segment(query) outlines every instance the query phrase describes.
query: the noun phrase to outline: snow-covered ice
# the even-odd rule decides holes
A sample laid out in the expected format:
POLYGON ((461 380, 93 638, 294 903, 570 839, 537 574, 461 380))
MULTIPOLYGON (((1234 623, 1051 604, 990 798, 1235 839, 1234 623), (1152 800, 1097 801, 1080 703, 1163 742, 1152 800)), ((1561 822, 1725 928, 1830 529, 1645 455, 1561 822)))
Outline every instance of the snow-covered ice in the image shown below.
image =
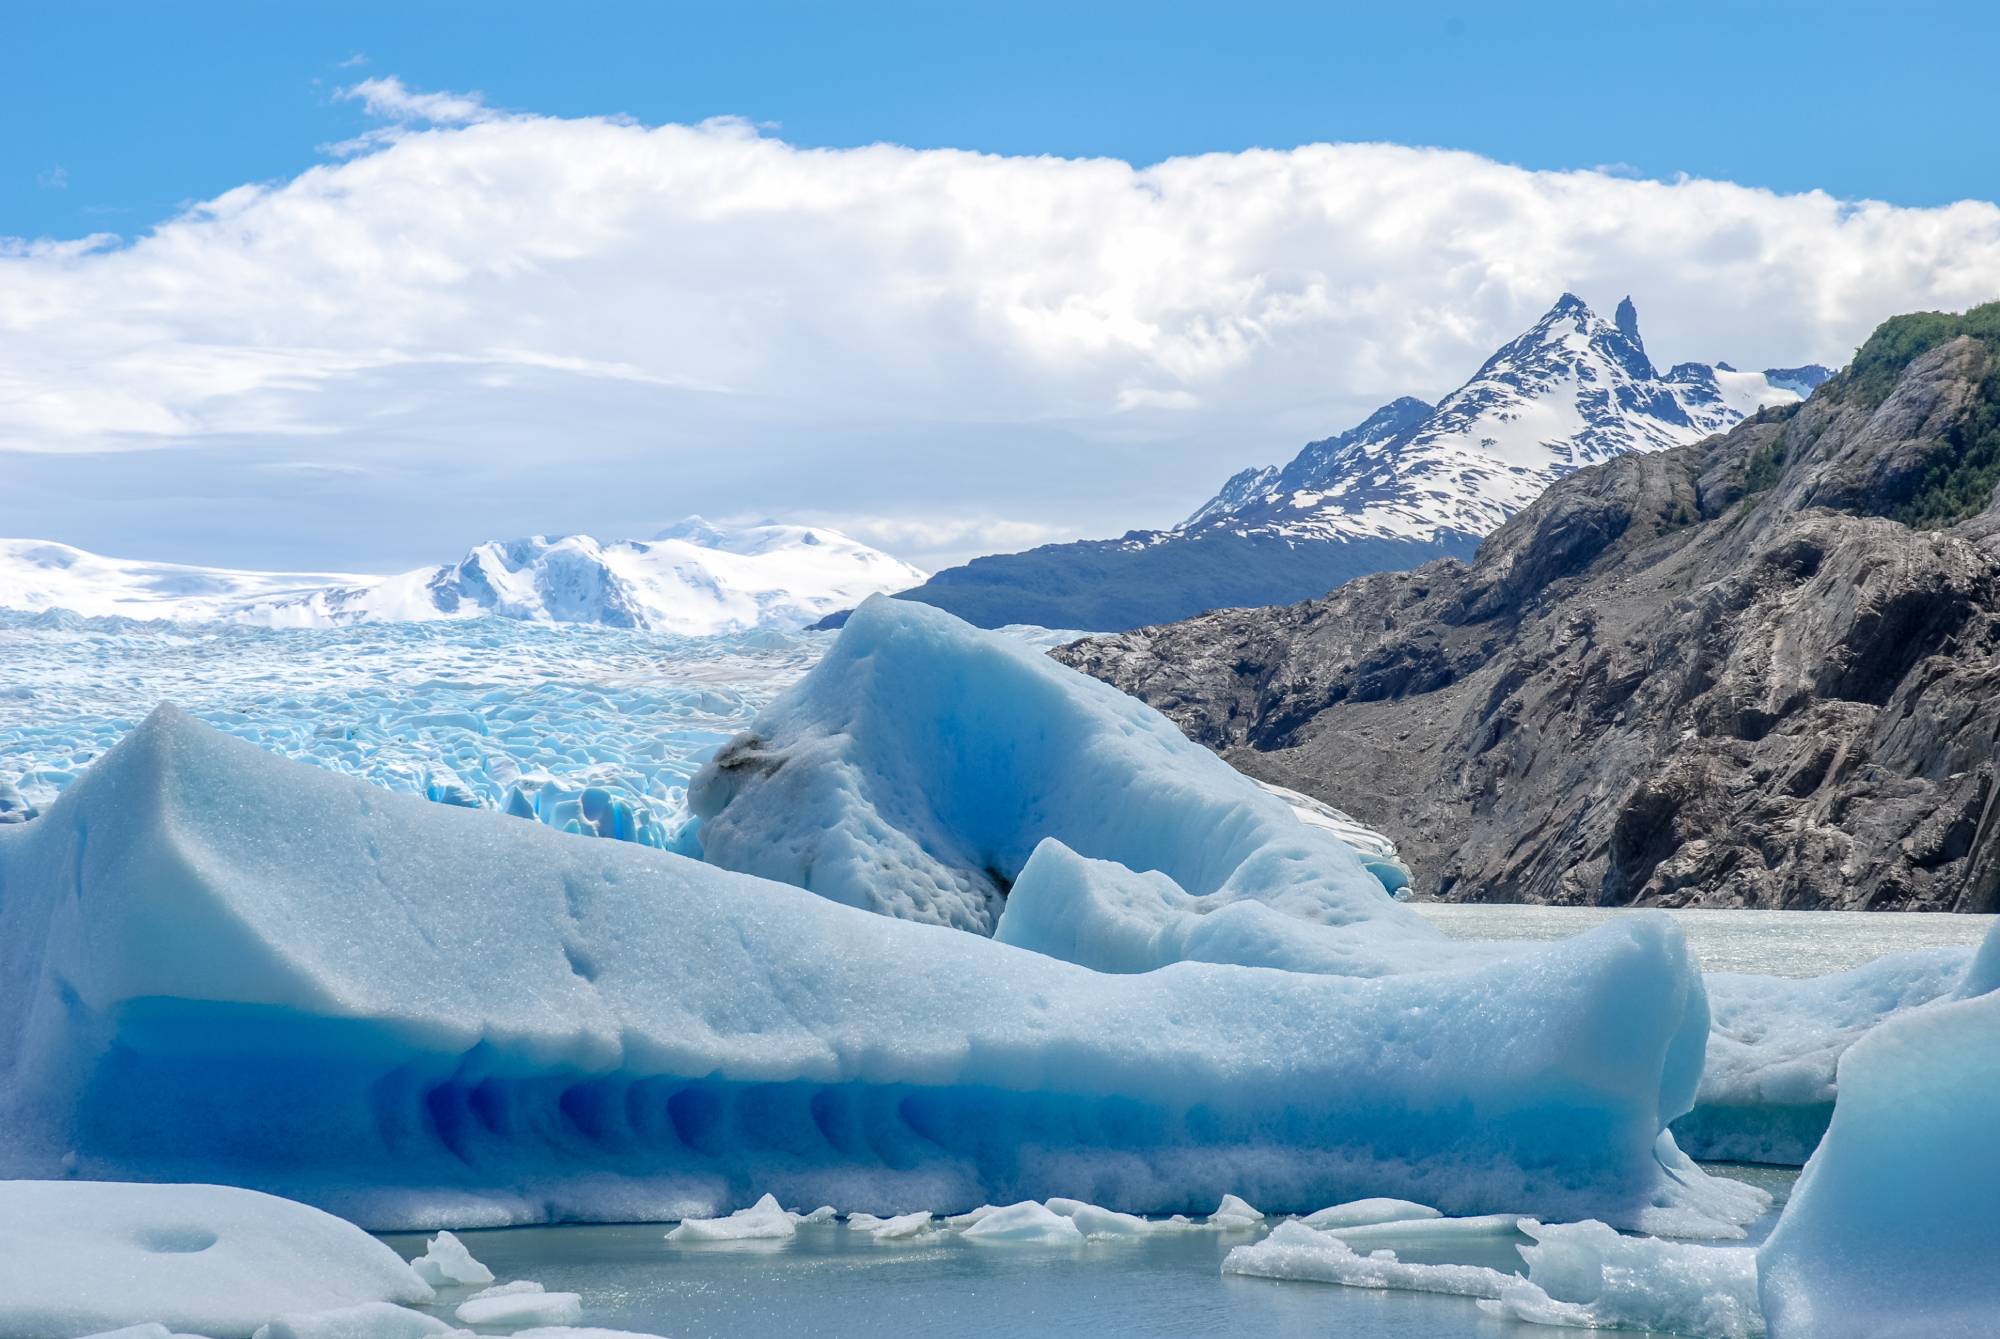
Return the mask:
POLYGON ((390 1303, 375 1302, 325 1311, 294 1314, 277 1317, 256 1331, 252 1339, 427 1339, 441 1335, 463 1336, 464 1332, 436 1317, 390 1303))
POLYGON ((424 1303, 434 1293, 394 1251, 351 1224, 313 1208, 249 1190, 202 1184, 130 1184, 77 1181, 0 1181, 0 1256, 7 1282, 0 1290, 0 1338, 27 1339, 83 1335, 151 1322, 216 1339, 245 1339, 276 1315, 333 1309, 368 1302, 424 1303))
MULTIPOLYGON (((1839 1094, 1829 1130, 1802 1175, 1775 1230, 1759 1251, 1760 1293, 1774 1339, 1990 1339, 2000 1312, 2000 1142, 1995 1137, 1995 1113, 2000 1110, 2000 994, 1988 993, 1898 1015, 1855 1043, 1839 1061, 1839 1094)), ((1981 946, 1982 962, 2000 945, 2000 927, 1981 946)))

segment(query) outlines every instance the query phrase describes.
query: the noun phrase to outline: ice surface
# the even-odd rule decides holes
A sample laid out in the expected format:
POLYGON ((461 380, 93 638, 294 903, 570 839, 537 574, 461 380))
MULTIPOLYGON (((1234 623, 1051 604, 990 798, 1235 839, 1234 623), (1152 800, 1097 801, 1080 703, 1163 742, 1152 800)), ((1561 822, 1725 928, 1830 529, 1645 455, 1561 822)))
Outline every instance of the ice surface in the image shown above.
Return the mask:
POLYGON ((333 1310, 280 1316, 257 1330, 253 1339, 426 1339, 440 1335, 462 1336, 466 1333, 433 1316, 385 1302, 373 1302, 333 1310))
POLYGON ((244 1339, 275 1316, 374 1302, 429 1302, 433 1291, 389 1248, 349 1223, 307 1206, 252 1191, 214 1185, 48 1181, 0 1181, 0 1260, 8 1282, 0 1291, 0 1338, 57 1339, 150 1322, 219 1339, 244 1339))
POLYGON ((1229 1227, 1252 1225, 1264 1221, 1265 1215, 1237 1195, 1224 1193, 1216 1208, 1208 1215, 1208 1222, 1213 1225, 1229 1227))
POLYGON ((1075 1193, 1124 1212, 1185 1212, 1232 1191, 1277 1210, 1305 1210, 1362 1192, 1400 1193, 1457 1213, 1517 1208, 1702 1232, 1754 1215, 1759 1197, 1682 1165, 1657 1133, 1692 1097, 1706 1019, 1699 982, 1669 921, 1640 917, 1512 960, 1453 972, 1362 980, 1187 963, 1139 976, 1104 975, 974 936, 880 916, 629 843, 576 841, 542 827, 397 796, 273 756, 163 709, 74 785, 42 819, 0 830, 0 1159, 12 1170, 229 1178, 324 1203, 375 1227, 471 1226, 547 1218, 682 1219, 737 1205, 740 1185, 759 1181, 788 1200, 894 1212, 1075 1193))
POLYGON ((1261 1242, 1234 1249, 1223 1263, 1224 1272, 1278 1279, 1421 1291, 1483 1299, 1481 1306, 1510 1319, 1577 1328, 1643 1329, 1702 1336, 1706 1339, 1749 1339, 1764 1332, 1756 1294, 1756 1253, 1748 1248, 1722 1248, 1623 1236, 1598 1221, 1553 1226, 1519 1219, 1519 1231, 1533 1240, 1519 1249, 1529 1271, 1526 1278, 1483 1265, 1403 1262, 1391 1250, 1358 1251, 1339 1235, 1313 1229, 1298 1221, 1283 1223, 1261 1242))
POLYGON ((1086 1238, 1110 1238, 1143 1236, 1166 1225, 1162 1222, 1153 1222, 1139 1216, 1111 1210, 1071 1198, 1055 1197, 1045 1202, 1045 1207, 1052 1212, 1069 1219, 1086 1238))
POLYGON ((1308 1226, 1323 1230, 1361 1226, 1389 1222, 1399 1222, 1442 1217, 1440 1210, 1405 1200, 1376 1197, 1327 1207, 1305 1216, 1300 1220, 1308 1226))
POLYGON ((416 1273, 433 1287, 491 1284, 495 1277, 490 1269, 476 1260, 454 1234, 444 1230, 428 1241, 425 1255, 410 1262, 416 1273))
POLYGON ((685 1220, 666 1234, 667 1241, 698 1242, 783 1239, 795 1236, 797 1220, 780 1206, 774 1196, 766 1193, 753 1205, 722 1218, 685 1220))
POLYGON ((494 619, 448 624, 366 626, 330 632, 136 623, 129 620, 31 619, 0 612, 0 786, 15 787, 29 808, 42 808, 162 700, 176 700, 198 718, 267 749, 404 793, 525 816, 568 831, 667 845, 685 820, 685 783, 710 753, 746 726, 760 707, 817 659, 828 637, 770 631, 697 639, 593 627, 559 629, 494 619))
POLYGON ((1061 1245, 1082 1242, 1084 1235, 1075 1222, 1034 1201, 1025 1201, 993 1210, 965 1229, 964 1234, 968 1240, 991 1244, 1061 1245))
MULTIPOLYGON (((1857 1042, 1840 1060, 1838 1100, 1828 1133, 1808 1164, 1774 1232, 1758 1253, 1762 1304, 1776 1339, 1988 1339, 2000 1312, 2000 1141, 1994 1138, 1994 1113, 2000 1110, 2000 994, 1990 993, 1896 1016, 1857 1042)), ((2000 939, 1996 928, 1980 951, 1984 960, 2000 939)))
POLYGON ((927 1233, 931 1228, 933 1216, 928 1210, 919 1210, 882 1219, 870 1229, 871 1239, 884 1242, 907 1240, 927 1233))
POLYGON ((1891 1016, 1950 997, 1966 978, 1969 954, 1963 949, 1943 948, 1888 955, 1850 971, 1801 979, 1722 973, 1706 976, 1712 1028, 1695 1110, 1673 1123, 1677 1142, 1691 1155, 1704 1158, 1801 1165, 1823 1135, 1834 1108, 1836 1068, 1846 1050, 1891 1016))
POLYGON ((552 1326, 572 1324, 581 1317, 581 1300, 578 1294, 570 1292, 546 1292, 538 1284, 525 1286, 507 1285, 480 1293, 457 1306, 454 1313, 458 1320, 469 1325, 517 1327, 532 1325, 552 1326))
MULTIPOLYGON (((1057 902, 1001 936, 1018 945, 1056 954, 1063 906, 1095 872, 1158 871, 1146 882, 1119 881, 1118 895, 1192 918, 1248 901, 1305 921, 1349 931, 1323 950, 1361 975, 1382 972, 1385 957, 1413 961, 1410 943, 1442 943, 1444 938, 1389 897, 1348 845, 1326 828, 1301 823, 1285 802, 1250 782, 1142 703, 1026 648, 921 604, 874 598, 858 608, 824 658, 696 776, 689 790, 703 856, 713 863, 809 889, 823 897, 887 914, 986 933, 1017 903, 1057 902)), ((1160 966, 1123 937, 1100 950, 1085 934, 1105 926, 1100 917, 1061 937, 1062 956, 1113 971, 1160 966)))

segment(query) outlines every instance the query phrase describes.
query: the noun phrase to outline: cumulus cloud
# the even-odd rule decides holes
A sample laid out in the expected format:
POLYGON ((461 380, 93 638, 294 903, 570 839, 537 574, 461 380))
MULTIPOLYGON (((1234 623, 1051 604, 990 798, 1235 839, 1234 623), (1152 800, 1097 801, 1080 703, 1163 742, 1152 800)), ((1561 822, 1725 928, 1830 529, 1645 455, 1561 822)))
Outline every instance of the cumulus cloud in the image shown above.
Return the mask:
POLYGON ((957 451, 1014 449, 1013 467, 965 507, 1027 517, 1094 450, 1138 483, 1085 509, 1113 529, 1182 514, 1236 465, 1277 458, 1398 394, 1440 395, 1568 288, 1604 306, 1632 292, 1656 358, 1727 359, 1741 366, 1843 361, 1876 321, 1899 310, 1961 307, 2000 296, 2000 208, 1982 201, 1919 210, 1701 180, 1641 181, 1607 171, 1533 172, 1464 153, 1377 144, 1316 145, 1172 159, 1155 165, 901 148, 801 149, 739 120, 663 126, 494 112, 477 95, 421 92, 385 75, 347 90, 391 132, 285 182, 232 189, 131 242, 0 245, 0 450, 59 453, 324 438, 313 458, 334 458, 337 444, 419 429, 424 448, 504 469, 578 442, 636 457, 705 452, 710 473, 741 457, 740 506, 776 511, 833 489, 889 497, 957 451), (775 433, 790 452, 780 481, 757 454, 775 433), (897 441, 873 458, 854 443, 897 441))

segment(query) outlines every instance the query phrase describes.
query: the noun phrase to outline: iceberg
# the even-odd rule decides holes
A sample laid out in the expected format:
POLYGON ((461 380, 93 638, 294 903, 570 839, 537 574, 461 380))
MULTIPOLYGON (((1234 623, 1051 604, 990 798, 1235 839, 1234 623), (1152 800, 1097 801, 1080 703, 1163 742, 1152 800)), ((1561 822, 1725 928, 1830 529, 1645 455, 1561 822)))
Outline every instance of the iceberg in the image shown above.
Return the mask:
POLYGON ((430 1339, 434 1336, 463 1336, 467 1333, 435 1317, 390 1303, 374 1302, 326 1311, 281 1316, 258 1329, 252 1339, 430 1339))
MULTIPOLYGON (((1403 1196, 1459 1214, 1521 1209, 1658 1231, 1726 1231, 1763 1208, 1762 1193, 1700 1173, 1661 1133, 1692 1102, 1708 1020, 1699 977, 1669 920, 1641 916, 1506 960, 1425 973, 1348 978, 1186 962, 1136 976, 1101 973, 952 929, 892 918, 633 843, 582 840, 536 825, 394 794, 262 751, 163 707, 89 768, 39 819, 0 831, 0 1174, 226 1180, 302 1198, 379 1229, 703 1217, 747 1204, 750 1189, 888 1213, 1078 1195, 1121 1213, 1183 1213, 1235 1192, 1271 1211, 1303 1211, 1365 1193, 1403 1196)), ((1349 858, 1306 893, 1389 934, 1404 913, 1349 858)), ((1192 825, 1214 775, 1195 771, 1178 802, 1158 771, 1133 782, 1121 822, 1161 840, 1171 827, 1143 807, 1157 801, 1192 825)), ((1232 824, 1210 817, 1218 874, 1283 847, 1254 811, 1232 824)))
POLYGON ((984 1244, 992 1243, 1026 1245, 1069 1245, 1079 1243, 1085 1238, 1083 1232, 1071 1218, 1056 1213, 1045 1205, 1030 1200, 996 1209, 963 1230, 966 1239, 984 1244))
POLYGON ((217 1185, 42 1181, 0 1181, 0 1252, 8 1282, 0 1291, 0 1339, 33 1339, 85 1335, 152 1323, 217 1339, 245 1339, 276 1316, 376 1303, 427 1303, 435 1293, 394 1251, 353 1225, 316 1209, 250 1190, 217 1185))
POLYGON ((1327 1207, 1304 1216, 1300 1219, 1306 1226, 1322 1230, 1368 1226, 1375 1224, 1441 1218, 1442 1214, 1433 1207, 1404 1200, 1376 1197, 1327 1207))
MULTIPOLYGON (((1385 956, 1413 962, 1412 940, 1441 947, 1445 937, 1392 899, 1351 848, 1326 827, 1302 823, 1285 801, 1242 776, 1151 708, 1022 645, 913 602, 874 598, 860 605, 817 666, 759 713, 749 732, 722 749, 689 784, 701 855, 712 864, 798 886, 847 905, 985 934, 1045 877, 1075 878, 1080 868, 1151 872, 1196 912, 1251 900, 1311 923, 1347 930, 1339 942, 1351 975, 1380 974, 1385 956)), ((1139 970, 1134 962, 1103 963, 1084 955, 1076 960, 1111 970, 1139 970)))
POLYGON ((412 1261, 410 1266, 432 1287, 491 1285, 496 1280, 491 1270, 477 1260, 453 1233, 444 1230, 427 1242, 425 1255, 412 1261))
POLYGON ((1888 955, 1848 971, 1803 979, 1712 972, 1705 977, 1712 1022, 1705 1063, 1694 1109, 1672 1123, 1676 1142, 1692 1156, 1705 1159, 1803 1165, 1821 1138, 1835 1109, 1836 1069, 1847 1048, 1892 1017, 1951 997, 1968 986, 1970 952, 1962 948, 1942 948, 1888 955))
POLYGON ((581 1317, 581 1295, 571 1292, 548 1292, 538 1283, 524 1280, 487 1289, 462 1302, 453 1312, 458 1320, 469 1325, 498 1326, 558 1326, 573 1323, 581 1317))
MULTIPOLYGON (((1826 1137, 1810 1159, 1776 1228, 1759 1251, 1759 1289, 1773 1339, 1982 1339, 1993 1334, 2000 1311, 2000 1142, 1994 1138, 1994 1113, 2000 1109, 2000 994, 1986 993, 1895 1017, 1855 1043, 1839 1061, 1839 1096, 1826 1137)), ((1989 961, 2000 941, 1999 927, 1982 944, 1979 961, 1989 961)))
POLYGON ((795 1236, 798 1219, 784 1210, 772 1195, 766 1194, 753 1205, 721 1218, 685 1220, 666 1234, 666 1240, 674 1242, 703 1242, 789 1239, 795 1236))

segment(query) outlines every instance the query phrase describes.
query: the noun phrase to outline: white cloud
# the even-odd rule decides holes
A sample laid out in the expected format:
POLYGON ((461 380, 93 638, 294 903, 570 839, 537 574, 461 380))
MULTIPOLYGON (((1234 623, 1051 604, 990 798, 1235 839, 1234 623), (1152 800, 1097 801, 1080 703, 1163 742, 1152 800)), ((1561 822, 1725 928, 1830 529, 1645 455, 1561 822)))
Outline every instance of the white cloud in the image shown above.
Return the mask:
POLYGON ((2000 208, 1982 201, 1917 210, 1698 180, 1633 180, 1601 171, 1532 172, 1463 153, 1372 143, 1175 158, 1154 166, 901 148, 799 149, 738 120, 666 126, 495 113, 477 95, 421 92, 383 76, 347 91, 389 125, 357 155, 276 184, 239 186, 127 245, 0 243, 0 450, 60 452, 316 439, 315 460, 404 432, 426 452, 506 481, 560 450, 699 460, 709 482, 735 477, 736 506, 771 511, 813 505, 871 515, 979 510, 1107 531, 1176 518, 1241 463, 1277 459, 1397 394, 1442 394, 1568 287, 1605 306, 1631 291, 1657 359, 1727 359, 1741 366, 1841 361, 1880 318, 1909 308, 1957 308, 2000 296, 2000 208), (940 499, 973 451, 1011 453, 983 464, 978 494, 940 499), (782 472, 758 454, 777 435, 786 445, 782 472))
POLYGON ((835 512, 806 512, 789 518, 802 524, 821 525, 894 552, 927 555, 1014 551, 1073 537, 1065 528, 1037 521, 957 514, 881 516, 835 512))

